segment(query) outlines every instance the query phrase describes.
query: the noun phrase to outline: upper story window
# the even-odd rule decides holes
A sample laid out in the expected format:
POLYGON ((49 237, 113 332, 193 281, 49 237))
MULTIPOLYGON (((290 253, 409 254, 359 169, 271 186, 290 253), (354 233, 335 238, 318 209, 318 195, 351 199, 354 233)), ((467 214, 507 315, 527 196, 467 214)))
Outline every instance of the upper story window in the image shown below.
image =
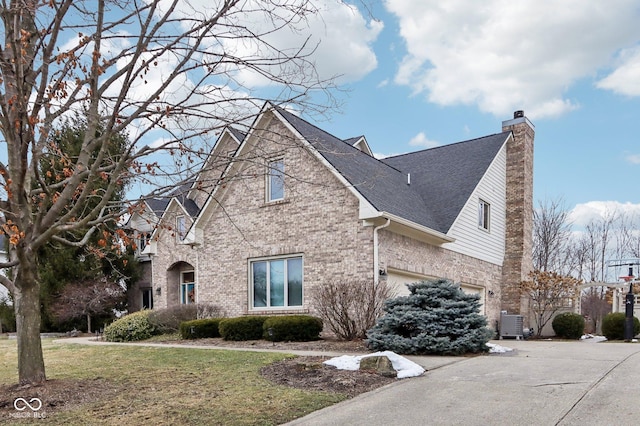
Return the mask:
POLYGON ((136 240, 136 254, 140 255, 143 252, 150 240, 150 233, 144 232, 142 232, 137 235, 136 240))
POLYGON ((176 235, 178 239, 178 241, 183 241, 186 236, 186 220, 185 216, 178 216, 176 219, 176 235))
POLYGON ((281 159, 272 160, 268 162, 267 179, 267 202, 282 200, 284 199, 284 159, 280 158, 281 159))
POLYGON ((480 198, 479 202, 478 213, 478 224, 479 228, 489 231, 490 227, 490 204, 480 198))

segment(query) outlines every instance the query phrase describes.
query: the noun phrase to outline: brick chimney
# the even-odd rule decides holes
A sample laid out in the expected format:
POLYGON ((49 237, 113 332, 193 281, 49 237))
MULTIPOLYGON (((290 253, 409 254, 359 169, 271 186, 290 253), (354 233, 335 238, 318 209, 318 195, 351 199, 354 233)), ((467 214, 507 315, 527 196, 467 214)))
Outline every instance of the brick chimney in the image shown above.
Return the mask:
POLYGON ((529 272, 533 269, 532 252, 533 210, 533 157, 535 129, 533 125, 525 116, 523 111, 515 111, 513 119, 502 122, 502 131, 512 131, 512 136, 507 143, 506 189, 506 218, 505 241, 505 256, 502 273, 501 308, 511 314, 520 314, 524 316, 524 320, 528 323, 528 301, 521 296, 520 289, 520 282, 526 279, 529 272))

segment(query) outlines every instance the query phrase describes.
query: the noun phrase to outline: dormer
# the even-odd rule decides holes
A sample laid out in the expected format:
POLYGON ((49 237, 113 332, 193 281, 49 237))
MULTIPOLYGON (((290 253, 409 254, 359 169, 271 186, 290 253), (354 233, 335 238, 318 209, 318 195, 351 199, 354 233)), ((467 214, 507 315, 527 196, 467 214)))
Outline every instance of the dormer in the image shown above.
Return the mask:
POLYGON ((344 142, 349 144, 366 154, 373 157, 373 153, 370 148, 364 136, 357 136, 359 137, 355 137, 344 140, 344 142))

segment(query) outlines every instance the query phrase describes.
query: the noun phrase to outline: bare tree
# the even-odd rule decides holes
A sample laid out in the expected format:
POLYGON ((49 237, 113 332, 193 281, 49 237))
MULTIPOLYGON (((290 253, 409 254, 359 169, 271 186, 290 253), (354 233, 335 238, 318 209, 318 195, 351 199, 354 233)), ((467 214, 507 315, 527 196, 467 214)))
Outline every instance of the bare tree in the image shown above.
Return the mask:
POLYGON ((310 16, 319 12, 311 0, 209 0, 205 1, 149 0, 137 2, 66 0, 51 2, 31 0, 3 0, 0 12, 0 129, 2 150, 0 168, 0 210, 5 219, 2 230, 10 242, 10 260, 1 264, 1 268, 14 268, 10 278, 0 275, 0 281, 14 294, 17 323, 19 382, 36 383, 46 380, 40 337, 40 288, 36 274, 37 249, 52 240, 76 246, 84 245, 106 223, 117 220, 124 212, 122 206, 109 203, 122 180, 138 185, 162 182, 175 175, 172 185, 189 178, 189 164, 203 160, 204 144, 216 130, 231 123, 247 124, 264 102, 251 87, 270 85, 270 98, 276 104, 295 104, 301 109, 319 107, 331 103, 332 81, 320 79, 309 56, 315 48, 307 39, 293 45, 287 35, 300 34, 310 16), (79 156, 72 158, 52 144, 49 136, 69 113, 83 113, 87 126, 79 156), (39 161, 47 155, 56 155, 65 166, 57 177, 43 176, 39 161), (110 156, 106 143, 119 132, 128 132, 130 141, 119 156, 110 156), (99 189, 85 183, 97 177, 105 182, 99 189))
POLYGON ((544 327, 560 310, 568 307, 572 307, 576 297, 579 293, 581 280, 569 276, 561 275, 555 272, 543 271, 535 270, 528 275, 530 279, 521 283, 521 288, 523 295, 529 299, 531 309, 535 315, 536 329, 536 335, 541 336, 544 327))
POLYGON ((87 322, 87 332, 92 333, 91 320, 92 316, 104 314, 108 313, 116 309, 118 304, 123 303, 126 299, 125 289, 117 283, 106 279, 92 280, 70 284, 64 287, 61 293, 55 297, 55 300, 51 307, 52 313, 57 320, 62 321, 66 321, 79 318, 85 315, 87 322))
POLYGON ((376 283, 366 280, 344 282, 328 282, 313 289, 311 295, 313 306, 323 320, 338 337, 345 340, 350 340, 366 337, 366 332, 375 325, 376 321, 384 314, 385 301, 394 297, 396 293, 392 286, 386 281, 376 283))
POLYGON ((549 271, 566 272, 567 262, 567 246, 569 241, 571 224, 568 220, 568 212, 560 199, 540 201, 537 209, 534 209, 533 218, 534 223, 533 248, 533 257, 534 269, 542 271, 549 271))
POLYGON ((600 333, 601 324, 604 316, 611 311, 611 299, 612 295, 611 290, 601 286, 587 288, 582 294, 581 301, 581 308, 582 312, 586 317, 590 332, 596 333, 600 333))

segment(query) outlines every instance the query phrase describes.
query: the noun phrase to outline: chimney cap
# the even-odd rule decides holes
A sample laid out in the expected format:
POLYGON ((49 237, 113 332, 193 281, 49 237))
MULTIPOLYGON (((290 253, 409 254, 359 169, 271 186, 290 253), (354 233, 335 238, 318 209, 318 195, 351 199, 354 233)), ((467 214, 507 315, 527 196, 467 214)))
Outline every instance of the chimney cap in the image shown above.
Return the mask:
POLYGON ((514 111, 514 119, 519 118, 523 118, 524 116, 524 111, 522 110, 516 110, 518 111, 514 111))

